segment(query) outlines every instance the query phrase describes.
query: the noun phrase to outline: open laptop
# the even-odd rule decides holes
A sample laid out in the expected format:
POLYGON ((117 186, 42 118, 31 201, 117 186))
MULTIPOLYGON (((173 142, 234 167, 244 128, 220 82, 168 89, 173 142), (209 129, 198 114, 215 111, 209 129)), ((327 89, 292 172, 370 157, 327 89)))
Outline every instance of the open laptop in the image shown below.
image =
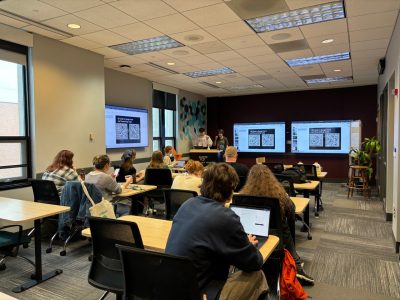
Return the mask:
POLYGON ((251 234, 257 237, 258 243, 257 247, 259 248, 267 241, 269 233, 270 209, 266 208, 258 208, 246 206, 231 204, 230 207, 239 217, 244 230, 247 234, 251 234))
POLYGON ((186 160, 177 160, 177 164, 173 167, 176 168, 183 168, 185 166, 186 160))

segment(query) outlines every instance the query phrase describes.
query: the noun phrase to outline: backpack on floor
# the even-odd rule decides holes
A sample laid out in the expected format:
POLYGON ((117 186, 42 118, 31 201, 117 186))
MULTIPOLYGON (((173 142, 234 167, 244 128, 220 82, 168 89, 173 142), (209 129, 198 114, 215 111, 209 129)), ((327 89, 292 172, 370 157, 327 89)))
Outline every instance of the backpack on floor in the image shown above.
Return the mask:
POLYGON ((281 300, 296 300, 300 299, 302 300, 308 298, 308 294, 304 290, 296 276, 296 266, 293 258, 288 250, 284 249, 285 253, 282 266, 282 270, 280 278, 280 292, 281 300))

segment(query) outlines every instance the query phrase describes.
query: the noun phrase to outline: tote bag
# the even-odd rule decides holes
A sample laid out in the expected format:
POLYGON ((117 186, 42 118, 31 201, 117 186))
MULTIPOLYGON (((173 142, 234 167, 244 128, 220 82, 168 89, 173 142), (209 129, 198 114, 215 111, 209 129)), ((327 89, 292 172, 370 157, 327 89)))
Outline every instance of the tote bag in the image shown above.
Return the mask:
POLYGON ((84 192, 86 196, 89 200, 92 206, 89 209, 90 215, 96 217, 101 217, 105 218, 116 219, 116 218, 113 206, 109 201, 102 198, 102 201, 96 204, 91 197, 88 191, 84 182, 85 181, 81 181, 81 185, 84 192))

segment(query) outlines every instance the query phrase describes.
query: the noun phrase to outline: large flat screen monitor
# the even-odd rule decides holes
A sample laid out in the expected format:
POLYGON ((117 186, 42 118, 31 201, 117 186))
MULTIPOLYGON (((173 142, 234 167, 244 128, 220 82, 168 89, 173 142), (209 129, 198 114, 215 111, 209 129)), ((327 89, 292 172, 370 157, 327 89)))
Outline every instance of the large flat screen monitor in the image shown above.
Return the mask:
POLYGON ((105 124, 106 144, 106 148, 120 148, 143 147, 148 146, 148 113, 146 109, 141 109, 106 105, 105 110, 105 124))
POLYGON ((330 121, 308 122, 292 122, 291 129, 291 152, 296 153, 308 153, 331 154, 348 154, 350 149, 351 129, 351 121, 330 121))
POLYGON ((252 152, 275 153, 285 153, 285 122, 271 122, 269 123, 234 123, 234 145, 238 150, 238 152, 252 152))

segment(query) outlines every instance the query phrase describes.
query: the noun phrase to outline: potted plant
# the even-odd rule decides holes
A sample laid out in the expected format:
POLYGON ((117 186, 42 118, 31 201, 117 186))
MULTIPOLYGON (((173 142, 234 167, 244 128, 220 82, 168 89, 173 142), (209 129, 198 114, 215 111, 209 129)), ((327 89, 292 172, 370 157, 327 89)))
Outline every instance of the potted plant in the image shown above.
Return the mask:
POLYGON ((363 142, 362 141, 361 149, 357 149, 352 147, 349 154, 352 159, 352 160, 351 164, 363 166, 368 166, 368 175, 370 179, 373 172, 372 163, 372 158, 379 152, 381 147, 380 142, 375 138, 377 137, 373 137, 371 138, 365 138, 363 142))

